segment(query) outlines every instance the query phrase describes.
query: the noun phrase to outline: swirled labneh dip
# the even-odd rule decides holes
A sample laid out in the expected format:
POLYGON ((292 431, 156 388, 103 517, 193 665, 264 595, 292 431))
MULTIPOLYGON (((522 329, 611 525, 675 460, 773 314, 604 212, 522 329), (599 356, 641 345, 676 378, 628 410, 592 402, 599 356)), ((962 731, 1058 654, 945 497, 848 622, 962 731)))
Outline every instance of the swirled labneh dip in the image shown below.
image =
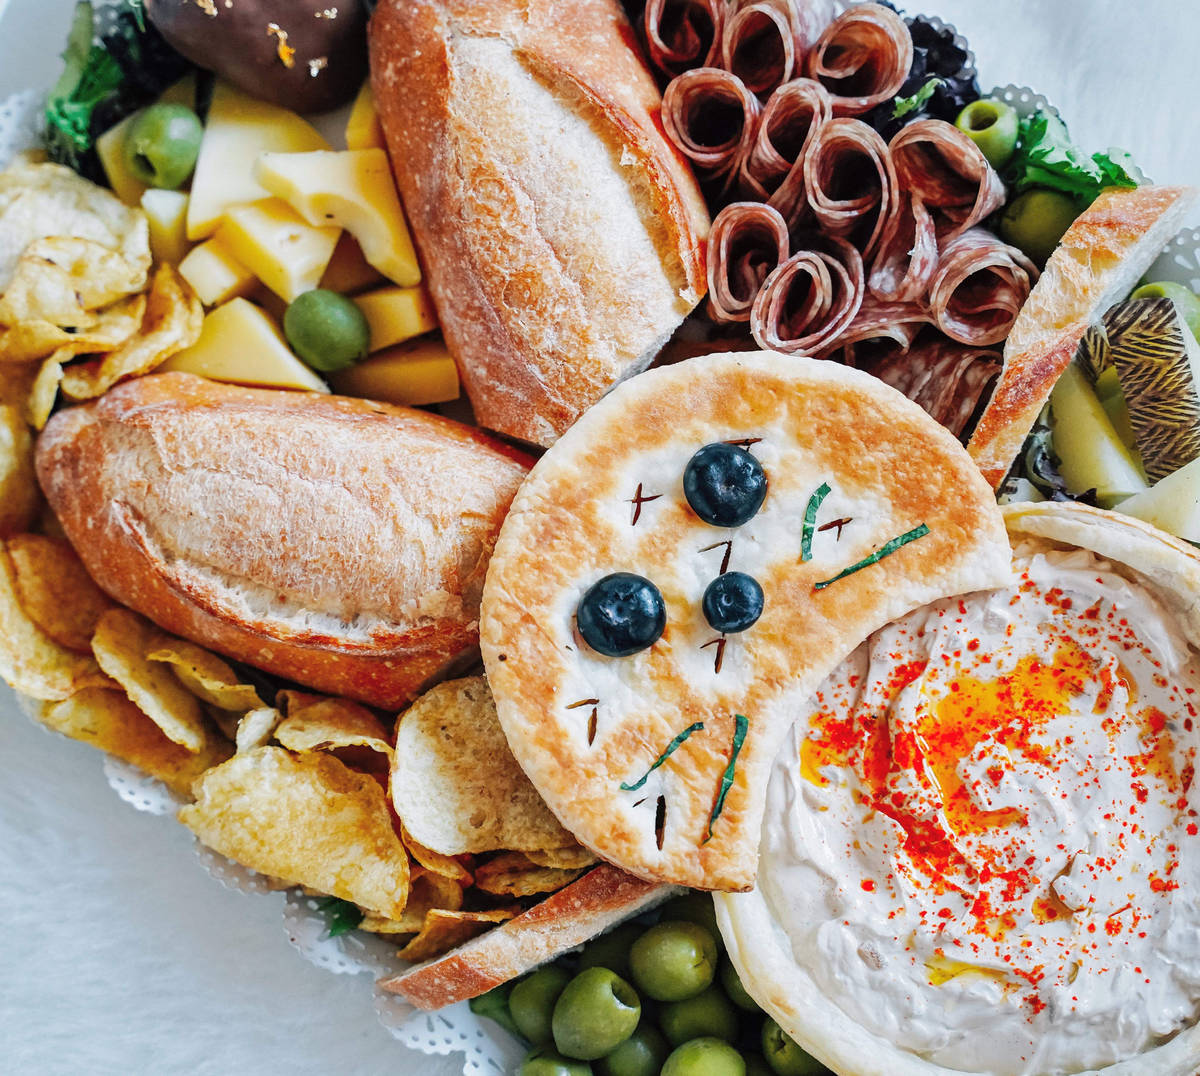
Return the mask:
POLYGON ((772 775, 760 873, 762 894, 821 991, 865 1028, 937 1065, 998 1075, 1075 1073, 1138 1055, 1195 1022, 1200 1006, 1200 842, 1194 781, 1200 678, 1197 657, 1151 590, 1085 551, 1026 551, 1018 554, 1016 587, 934 603, 882 629, 857 649, 820 688, 772 775))

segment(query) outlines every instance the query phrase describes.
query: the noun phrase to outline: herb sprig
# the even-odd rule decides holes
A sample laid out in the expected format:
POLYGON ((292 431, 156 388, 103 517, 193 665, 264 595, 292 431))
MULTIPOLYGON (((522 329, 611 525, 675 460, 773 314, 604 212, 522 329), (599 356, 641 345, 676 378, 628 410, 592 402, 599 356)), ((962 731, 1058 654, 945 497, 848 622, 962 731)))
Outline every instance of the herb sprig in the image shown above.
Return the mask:
POLYGON ((1021 120, 1016 155, 1005 170, 1005 179, 1019 192, 1034 187, 1050 188, 1073 196, 1084 206, 1091 204, 1103 189, 1110 187, 1132 188, 1139 184, 1133 175, 1137 170, 1131 156, 1122 149, 1088 155, 1072 142, 1066 124, 1056 115, 1040 110, 1021 120))

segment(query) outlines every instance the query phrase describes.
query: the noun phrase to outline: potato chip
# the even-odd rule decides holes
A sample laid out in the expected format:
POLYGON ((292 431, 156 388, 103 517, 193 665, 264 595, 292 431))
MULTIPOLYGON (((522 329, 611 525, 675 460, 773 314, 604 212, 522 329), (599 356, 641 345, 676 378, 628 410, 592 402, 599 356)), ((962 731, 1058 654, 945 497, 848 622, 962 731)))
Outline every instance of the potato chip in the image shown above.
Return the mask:
POLYGON ((432 909, 427 913, 421 931, 397 954, 401 959, 416 963, 438 956, 485 931, 494 925, 515 917, 522 909, 515 905, 487 911, 469 912, 432 909))
POLYGON ((329 750, 353 746, 363 746, 390 757, 392 750, 387 732, 381 722, 364 706, 343 698, 307 696, 313 701, 298 702, 304 693, 284 692, 287 697, 287 716, 274 731, 275 740, 293 751, 329 750))
POLYGON ((42 631, 26 612, 18 597, 15 567, 6 548, 0 546, 0 675, 14 690, 43 701, 62 701, 84 687, 113 686, 91 655, 82 655, 59 645, 42 631))
POLYGON ((87 687, 61 702, 42 704, 39 715, 42 723, 70 737, 90 744, 130 763, 163 782, 178 795, 190 800, 193 781, 206 770, 224 761, 231 753, 230 745, 214 735, 208 738, 202 751, 193 753, 170 741, 121 691, 87 687))
MULTIPOLYGON (((0 324, 17 329, 24 327, 30 332, 43 333, 51 330, 84 329, 95 323, 95 316, 85 307, 69 272, 48 259, 33 256, 22 254, 7 288, 0 297, 0 324)), ((11 332, 5 335, 3 351, 8 361, 26 361, 33 355, 25 355, 27 337, 11 332)), ((52 337, 46 344, 47 351, 56 346, 52 337)))
POLYGON ((148 372, 177 352, 195 343, 199 336, 203 320, 203 306, 188 285, 170 265, 164 263, 156 269, 139 331, 100 359, 77 363, 65 368, 62 389, 67 396, 77 401, 98 397, 121 380, 148 372))
POLYGON ((147 307, 147 297, 141 293, 114 303, 92 317, 88 326, 70 332, 48 321, 32 320, 17 323, 6 329, 0 327, 0 362, 12 364, 27 364, 54 354, 62 364, 80 355, 108 352, 122 345, 140 331, 147 307))
POLYGON ((37 511, 40 496, 34 469, 34 452, 33 439, 21 414, 19 404, 0 399, 0 537, 23 531, 30 525, 37 511))
POLYGON ((580 845, 575 845, 564 848, 543 850, 527 850, 523 853, 532 862, 540 866, 572 870, 590 866, 598 862, 598 857, 588 849, 580 845))
POLYGON ((263 702, 252 685, 241 682, 229 664, 213 653, 191 642, 163 633, 158 633, 152 639, 146 656, 150 661, 166 663, 172 667, 175 675, 185 688, 202 701, 222 710, 243 713, 263 707, 263 702))
POLYGON ((372 932, 390 934, 410 934, 419 932, 424 924, 427 913, 433 909, 456 911, 461 909, 463 901, 463 889, 454 882, 440 875, 425 872, 413 874, 408 902, 401 917, 395 920, 374 916, 365 916, 359 928, 372 932))
POLYGON ((350 769, 333 756, 319 751, 295 755, 279 747, 262 747, 236 756, 204 774, 195 787, 197 802, 180 810, 179 817, 205 845, 252 869, 350 901, 385 918, 400 919, 409 894, 409 859, 392 826, 384 792, 375 780, 350 769))
POLYGON ((238 754, 269 744, 275 729, 283 717, 280 711, 272 707, 262 707, 248 711, 243 715, 238 724, 235 739, 238 754))
POLYGON ((482 676, 443 683, 422 695, 399 720, 391 782, 392 803, 410 835, 424 846, 447 855, 471 852, 563 848, 574 844, 572 836, 553 816, 514 759, 498 721, 490 692, 482 676))
POLYGON ((92 650, 101 668, 121 685, 134 703, 173 741, 194 752, 203 751, 206 736, 204 715, 198 700, 183 687, 167 665, 146 659, 156 632, 148 622, 129 610, 117 607, 109 610, 101 616, 92 640, 92 650))
POLYGON ((86 654, 91 654, 91 639, 100 616, 114 604, 93 581, 67 541, 34 534, 21 534, 8 539, 5 544, 14 569, 16 594, 25 612, 44 633, 61 646, 86 654))
POLYGON ((557 891, 579 877, 587 868, 569 869, 552 868, 539 866, 520 853, 504 853, 476 867, 474 883, 477 888, 490 894, 517 897, 525 897, 557 891))
POLYGON ((403 843, 414 860, 425 870, 453 880, 463 886, 471 885, 472 877, 470 871, 458 860, 433 850, 415 841, 405 827, 401 824, 400 835, 403 843))
MULTIPOLYGON (((18 267, 28 259, 39 259, 55 266, 67 273, 80 303, 86 310, 93 311, 141 291, 145 288, 147 278, 146 267, 129 263, 121 253, 91 239, 60 234, 34 241, 26 247, 18 267)), ((0 299, 0 311, 3 307, 4 299, 0 299)), ((10 325, 12 320, 4 319, 10 325)))
POLYGON ((62 363, 71 356, 65 356, 60 352, 55 352, 41 363, 32 381, 23 410, 23 419, 36 430, 41 430, 48 420, 56 402, 59 388, 63 375, 62 363))

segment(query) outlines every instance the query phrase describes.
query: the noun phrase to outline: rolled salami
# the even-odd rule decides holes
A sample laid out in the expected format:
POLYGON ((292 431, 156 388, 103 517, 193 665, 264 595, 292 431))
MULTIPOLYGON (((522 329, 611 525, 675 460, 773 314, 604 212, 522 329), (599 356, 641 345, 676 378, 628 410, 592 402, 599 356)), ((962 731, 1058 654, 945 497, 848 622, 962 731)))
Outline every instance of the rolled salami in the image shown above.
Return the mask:
POLYGON ((896 12, 873 2, 853 5, 827 26, 806 58, 805 73, 825 85, 833 97, 834 114, 840 116, 858 115, 895 96, 908 76, 914 57, 912 38, 906 24, 896 12))
POLYGON ((664 91, 662 111, 663 126, 670 140, 693 162, 704 178, 729 180, 737 173, 755 137, 761 106, 757 98, 737 76, 718 68, 705 67, 688 71, 674 78, 664 91))
POLYGON ((817 133, 832 116, 829 93, 815 80, 799 78, 784 84, 772 94, 762 112, 754 141, 742 167, 742 189, 749 196, 770 202, 794 228, 808 208, 804 183, 804 158, 817 133))
POLYGON ((673 77, 693 68, 713 66, 719 60, 722 38, 722 26, 728 7, 727 0, 648 0, 642 17, 648 55, 654 67, 668 77, 673 77))
POLYGON ((749 321, 753 303, 764 280, 788 258, 789 248, 788 226, 781 215, 768 205, 756 202, 738 202, 725 207, 715 219, 710 233, 708 255, 709 309, 714 322, 723 323, 749 321))
POLYGON ((756 341, 764 348, 793 354, 820 355, 832 348, 854 317, 863 301, 865 286, 862 260, 857 250, 846 241, 830 237, 813 240, 783 263, 766 279, 751 309, 751 331, 756 341))
POLYGON ((725 19, 722 33, 721 66, 739 77, 751 91, 765 100, 776 88, 790 81, 804 54, 798 49, 785 5, 765 1, 743 5, 725 19))
POLYGON ((1036 267, 1025 255, 982 228, 972 228, 942 244, 937 268, 930 288, 929 305, 933 321, 948 336, 963 343, 978 347, 999 343, 1006 338, 1038 275, 1036 267))
POLYGON ((912 302, 925 295, 938 263, 938 242, 933 219, 919 195, 907 194, 901 200, 895 220, 895 225, 879 248, 869 274, 868 285, 870 292, 881 300, 897 302, 912 302))
POLYGON ((886 302, 868 294, 843 332, 833 341, 827 354, 835 348, 843 349, 843 361, 848 365, 857 366, 856 345, 870 340, 891 340, 902 355, 908 352, 918 334, 932 319, 927 307, 921 302, 886 302))

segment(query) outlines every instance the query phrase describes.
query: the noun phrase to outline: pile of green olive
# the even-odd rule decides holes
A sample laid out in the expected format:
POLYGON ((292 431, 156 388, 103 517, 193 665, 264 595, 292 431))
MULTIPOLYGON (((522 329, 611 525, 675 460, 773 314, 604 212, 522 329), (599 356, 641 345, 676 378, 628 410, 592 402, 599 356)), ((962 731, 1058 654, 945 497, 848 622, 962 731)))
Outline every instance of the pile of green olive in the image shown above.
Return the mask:
POLYGON ((581 952, 542 967, 523 978, 497 988, 469 1003, 472 1011, 491 1018, 532 1045, 517 1076, 810 1076, 830 1071, 804 1051, 749 997, 721 944, 710 895, 695 892, 666 904, 657 923, 628 922, 588 943, 581 952))

